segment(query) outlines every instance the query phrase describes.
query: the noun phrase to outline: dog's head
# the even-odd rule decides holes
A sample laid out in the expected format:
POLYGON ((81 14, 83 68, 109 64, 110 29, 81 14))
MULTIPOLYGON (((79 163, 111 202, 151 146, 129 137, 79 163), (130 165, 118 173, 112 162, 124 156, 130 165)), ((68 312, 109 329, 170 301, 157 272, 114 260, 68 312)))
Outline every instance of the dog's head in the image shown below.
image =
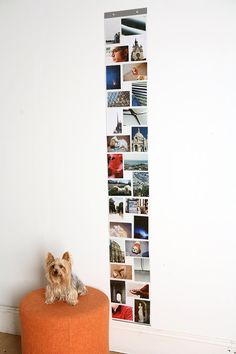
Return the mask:
POLYGON ((62 257, 63 258, 54 258, 54 256, 50 253, 48 253, 45 264, 46 276, 47 279, 50 284, 55 285, 66 285, 70 282, 71 276, 71 271, 72 263, 71 258, 68 252, 65 252, 62 257))

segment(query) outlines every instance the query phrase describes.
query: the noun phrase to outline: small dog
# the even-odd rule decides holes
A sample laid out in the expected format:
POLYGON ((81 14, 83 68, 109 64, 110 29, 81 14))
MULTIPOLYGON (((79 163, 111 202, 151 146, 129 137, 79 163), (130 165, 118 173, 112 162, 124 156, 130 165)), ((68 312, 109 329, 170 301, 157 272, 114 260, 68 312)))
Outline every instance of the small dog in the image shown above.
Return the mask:
POLYGON ((72 268, 72 262, 71 257, 68 252, 65 252, 61 258, 56 258, 49 252, 46 259, 45 266, 46 278, 48 282, 46 289, 45 297, 46 297, 45 304, 52 304, 56 300, 61 300, 65 301, 69 304, 75 306, 78 302, 78 297, 87 293, 87 290, 85 286, 79 278, 71 272, 72 268))

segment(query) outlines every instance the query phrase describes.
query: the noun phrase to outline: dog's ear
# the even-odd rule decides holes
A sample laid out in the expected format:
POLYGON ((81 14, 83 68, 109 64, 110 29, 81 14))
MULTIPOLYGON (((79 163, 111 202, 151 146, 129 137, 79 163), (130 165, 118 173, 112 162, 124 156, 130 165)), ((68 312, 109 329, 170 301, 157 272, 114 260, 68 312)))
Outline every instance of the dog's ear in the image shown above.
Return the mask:
POLYGON ((47 266, 55 260, 53 255, 49 252, 48 253, 46 260, 46 266, 47 266))
POLYGON ((62 257, 62 259, 67 260, 65 261, 71 262, 71 258, 69 252, 65 252, 62 257))

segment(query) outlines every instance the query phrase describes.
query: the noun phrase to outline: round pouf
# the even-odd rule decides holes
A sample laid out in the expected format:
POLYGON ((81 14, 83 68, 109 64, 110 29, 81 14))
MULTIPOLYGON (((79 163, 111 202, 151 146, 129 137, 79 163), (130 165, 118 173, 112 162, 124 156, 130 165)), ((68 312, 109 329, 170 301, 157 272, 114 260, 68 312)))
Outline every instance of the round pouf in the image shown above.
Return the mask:
POLYGON ((109 311, 109 302, 107 296, 102 292, 94 288, 88 287, 88 294, 79 298, 79 302, 76 306, 72 306, 62 301, 56 302, 49 305, 45 304, 45 289, 39 289, 30 293, 23 298, 20 304, 20 310, 22 354, 109 354, 108 333, 109 311))

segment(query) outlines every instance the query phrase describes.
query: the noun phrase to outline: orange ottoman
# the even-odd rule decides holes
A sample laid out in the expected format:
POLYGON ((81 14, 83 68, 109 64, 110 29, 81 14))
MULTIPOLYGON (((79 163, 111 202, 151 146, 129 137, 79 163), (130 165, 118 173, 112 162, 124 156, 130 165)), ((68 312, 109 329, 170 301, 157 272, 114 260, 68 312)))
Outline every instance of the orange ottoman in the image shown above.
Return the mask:
POLYGON ((88 294, 80 297, 79 302, 76 306, 71 306, 66 303, 61 301, 48 305, 45 304, 45 289, 39 289, 30 293, 23 298, 20 304, 21 337, 22 345, 22 354, 109 354, 108 335, 109 309, 109 302, 107 296, 102 292, 94 288, 88 287, 88 294))

